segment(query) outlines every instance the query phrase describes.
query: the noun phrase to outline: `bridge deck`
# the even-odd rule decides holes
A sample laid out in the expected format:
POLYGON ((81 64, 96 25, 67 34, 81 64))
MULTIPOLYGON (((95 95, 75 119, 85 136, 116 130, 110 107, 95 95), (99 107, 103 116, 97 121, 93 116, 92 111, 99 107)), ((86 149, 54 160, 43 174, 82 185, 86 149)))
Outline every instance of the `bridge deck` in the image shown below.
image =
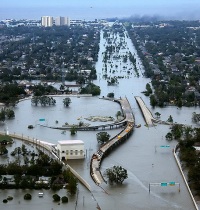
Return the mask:
POLYGON ((152 114, 145 104, 141 97, 137 96, 135 96, 135 98, 140 108, 140 110, 141 110, 145 120, 148 126, 152 126, 153 124, 154 116, 153 118, 152 114))
POLYGON ((125 141, 132 132, 134 127, 134 117, 132 111, 132 110, 128 101, 125 97, 124 99, 116 100, 115 101, 119 103, 120 103, 125 119, 123 120, 126 124, 126 127, 117 135, 111 139, 106 143, 100 147, 100 148, 97 152, 93 154, 91 161, 90 168, 90 172, 93 179, 97 185, 99 185, 105 181, 101 173, 100 168, 102 159, 115 147, 119 145, 121 143, 125 141))

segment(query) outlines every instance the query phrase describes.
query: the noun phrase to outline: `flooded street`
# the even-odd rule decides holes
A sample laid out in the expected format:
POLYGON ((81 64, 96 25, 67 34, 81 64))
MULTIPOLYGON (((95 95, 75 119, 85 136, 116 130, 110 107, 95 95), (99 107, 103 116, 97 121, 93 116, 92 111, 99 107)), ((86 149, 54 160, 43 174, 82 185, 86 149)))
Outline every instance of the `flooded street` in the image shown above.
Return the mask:
MULTIPOLYGON (((44 125, 51 126, 61 126, 67 123, 72 124, 76 124, 80 122, 92 123, 83 118, 91 116, 111 116, 115 118, 117 111, 120 111, 120 107, 117 103, 100 99, 97 97, 71 97, 72 102, 69 108, 64 107, 62 101, 64 97, 56 97, 56 106, 52 107, 39 107, 32 106, 29 99, 19 103, 15 110, 15 120, 10 120, 0 127, 1 131, 8 129, 10 133, 16 133, 57 144, 57 140, 76 139, 83 140, 85 144, 86 156, 85 160, 78 160, 68 161, 69 165, 73 167, 92 187, 92 194, 79 184, 79 190, 78 197, 69 198, 69 204, 59 204, 52 202, 52 196, 53 192, 44 190, 44 198, 38 198, 38 191, 30 191, 33 198, 31 201, 24 201, 23 196, 27 191, 19 190, 0 190, 1 201, 9 195, 14 197, 13 201, 10 201, 6 204, 1 204, 1 209, 14 210, 12 209, 29 210, 41 209, 46 210, 60 209, 93 210, 99 205, 102 210, 153 210, 157 209, 168 210, 191 210, 195 209, 172 152, 174 147, 178 143, 175 141, 169 142, 165 140, 165 135, 169 130, 169 126, 165 125, 158 125, 154 127, 146 127, 143 117, 133 96, 141 96, 144 101, 153 114, 160 111, 162 120, 167 120, 170 114, 173 116, 174 122, 183 123, 194 126, 192 122, 192 112, 198 112, 199 108, 185 108, 177 109, 177 107, 156 108, 154 109, 150 107, 149 98, 140 93, 145 90, 145 85, 151 81, 142 76, 142 66, 130 39, 125 35, 124 40, 126 46, 121 53, 132 52, 137 60, 136 65, 141 76, 137 77, 134 72, 128 75, 126 71, 120 70, 125 64, 127 70, 133 67, 129 60, 124 64, 120 61, 110 60, 115 67, 115 62, 118 62, 118 71, 116 75, 125 76, 121 79, 118 79, 119 84, 112 86, 108 86, 106 81, 103 77, 104 72, 103 53, 107 45, 102 31, 99 55, 99 59, 96 65, 98 79, 94 82, 101 87, 101 96, 107 96, 108 93, 113 92, 116 98, 123 97, 127 97, 130 103, 135 118, 136 124, 141 124, 141 128, 136 128, 130 138, 123 144, 118 147, 107 157, 102 162, 101 170, 103 173, 106 169, 115 165, 120 165, 128 170, 128 177, 122 185, 102 185, 103 190, 94 184, 89 173, 90 159, 93 153, 97 150, 99 146, 96 139, 96 133, 101 131, 78 131, 75 136, 71 136, 68 130, 63 135, 61 131, 39 126, 39 118, 45 118, 44 125), (178 186, 169 186, 165 187, 157 186, 152 186, 149 194, 149 183, 173 182, 180 183, 180 193, 178 186), (31 130, 26 127, 31 124, 36 128, 31 130), (162 145, 170 145, 166 148, 159 147, 162 145), (58 119, 58 124, 54 123, 58 119)), ((120 132, 120 128, 106 131, 112 136, 120 132)), ((66 195, 66 191, 62 190, 56 193, 62 196, 66 195)), ((108 76, 114 75, 108 72, 108 76)), ((103 124, 96 121, 96 124, 103 124)), ((119 41, 119 37, 115 40, 119 41)))

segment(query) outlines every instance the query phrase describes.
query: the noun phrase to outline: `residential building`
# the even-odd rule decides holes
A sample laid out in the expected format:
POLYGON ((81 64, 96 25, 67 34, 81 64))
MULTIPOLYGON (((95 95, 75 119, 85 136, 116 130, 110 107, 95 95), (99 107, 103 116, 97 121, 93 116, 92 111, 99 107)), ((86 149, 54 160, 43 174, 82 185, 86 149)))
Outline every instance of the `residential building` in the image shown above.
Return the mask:
POLYGON ((53 17, 49 16, 42 16, 41 21, 41 25, 45 27, 52 27, 53 25, 53 17))
POLYGON ((64 17, 58 16, 60 17, 56 17, 55 20, 55 25, 57 26, 61 26, 65 25, 70 26, 70 21, 69 17, 64 17))

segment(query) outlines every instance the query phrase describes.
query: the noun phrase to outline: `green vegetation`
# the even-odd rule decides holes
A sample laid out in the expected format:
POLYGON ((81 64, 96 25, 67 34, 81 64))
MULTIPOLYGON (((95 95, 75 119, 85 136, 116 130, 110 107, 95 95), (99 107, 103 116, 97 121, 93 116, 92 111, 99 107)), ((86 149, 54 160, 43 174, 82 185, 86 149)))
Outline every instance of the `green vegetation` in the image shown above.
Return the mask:
POLYGON ((37 155, 33 153, 30 154, 27 150, 24 144, 22 147, 18 147, 10 154, 14 156, 16 155, 16 161, 12 162, 10 162, 6 165, 2 164, 0 166, 0 175, 6 175, 4 174, 13 175, 14 177, 14 181, 12 184, 8 183, 5 178, 5 181, 0 183, 0 187, 1 189, 12 188, 19 188, 26 189, 24 188, 33 189, 49 188, 55 184, 52 180, 52 184, 46 184, 42 182, 38 183, 36 183, 37 179, 36 178, 40 176, 55 177, 59 176, 62 172, 62 164, 57 161, 52 159, 46 154, 40 151, 38 155, 37 155), (24 161, 23 165, 21 160, 23 156, 24 161), (23 177, 21 176, 24 175, 23 177))
POLYGON ((144 96, 150 96, 152 93, 152 89, 149 83, 147 83, 146 86, 146 91, 142 92, 146 95, 144 96))
POLYGON ((24 195, 24 200, 31 200, 32 198, 31 194, 28 193, 24 195))
POLYGON ((41 106, 45 106, 50 105, 48 106, 54 105, 56 104, 56 100, 52 97, 49 97, 45 95, 41 95, 43 96, 33 96, 31 100, 32 105, 38 106, 36 105, 40 104, 41 106))
POLYGON ((6 147, 4 146, 6 145, 0 145, 0 155, 3 155, 8 153, 8 151, 6 147))
POLYGON ((96 134, 97 140, 97 141, 99 144, 103 144, 109 140, 110 136, 107 132, 100 132, 96 134))
POLYGON ((61 198, 60 197, 58 194, 54 194, 52 197, 55 202, 59 202, 61 198))
POLYGON ((52 94, 57 94, 57 89, 50 85, 47 85, 49 86, 38 84, 40 85, 36 85, 32 87, 31 88, 32 92, 33 91, 34 96, 40 96, 52 94))
POLYGON ((142 61, 145 71, 144 76, 151 78, 152 90, 148 87, 146 87, 147 91, 143 94, 150 96, 151 105, 163 107, 169 104, 180 107, 185 106, 195 106, 200 105, 200 99, 199 94, 200 90, 199 81, 199 62, 200 52, 199 48, 200 42, 200 32, 195 30, 195 27, 199 27, 198 21, 158 21, 148 22, 143 23, 139 22, 133 24, 138 26, 133 29, 131 24, 126 25, 129 35, 133 42, 142 61), (148 27, 139 27, 144 24, 148 27))
POLYGON ((161 114, 158 112, 155 113, 156 118, 160 118, 161 114))
POLYGON ((72 100, 68 97, 67 97, 63 99, 63 102, 64 106, 68 107, 70 105, 71 101, 72 100))
POLYGON ((116 116, 118 120, 120 117, 122 117, 122 112, 121 111, 117 111, 116 116))
POLYGON ((108 179, 111 184, 115 183, 118 184, 122 184, 124 180, 128 178, 127 170, 120 166, 113 166, 113 167, 106 169, 105 174, 105 175, 108 179))
POLYGON ((6 85, 1 85, 0 90, 0 101, 1 103, 5 103, 6 105, 10 105, 14 106, 18 103, 19 99, 25 96, 26 94, 23 88, 18 86, 17 84, 4 84, 6 85))
POLYGON ((198 151, 196 151, 195 146, 198 146, 200 143, 200 128, 194 128, 186 126, 176 124, 172 126, 171 130, 172 131, 167 133, 166 138, 166 139, 170 141, 174 139, 175 139, 179 142, 178 146, 179 152, 179 156, 181 163, 182 167, 187 169, 188 173, 188 182, 190 187, 195 195, 198 196, 200 195, 200 182, 199 184, 200 175, 199 170, 200 172, 200 155, 198 151))
POLYGON ((72 126, 70 129, 70 131, 71 135, 75 135, 77 133, 77 129, 76 126, 72 126))
POLYGON ((113 85, 117 85, 119 83, 117 77, 111 77, 109 78, 111 79, 107 80, 107 84, 110 86, 113 85))
POLYGON ((111 92, 107 94, 107 97, 112 98, 114 98, 114 94, 115 93, 111 92))
POLYGON ((168 122, 173 123, 173 116, 172 118, 171 114, 167 120, 168 122))
POLYGON ((3 155, 8 153, 8 151, 6 147, 7 144, 12 144, 13 142, 13 140, 10 136, 6 135, 0 135, 0 155, 3 155))
POLYGON ((61 198, 62 202, 63 203, 68 203, 68 197, 66 196, 64 196, 61 198))
POLYGON ((193 122, 198 123, 199 123, 200 119, 200 114, 198 114, 195 112, 193 112, 192 119, 193 122))
POLYGON ((81 94, 92 94, 94 96, 100 95, 101 89, 100 91, 100 87, 95 85, 96 84, 91 83, 87 85, 86 86, 81 88, 80 93, 81 94))
POLYGON ((77 191, 77 188, 78 182, 76 178, 75 176, 74 178, 74 176, 68 168, 67 171, 66 169, 63 173, 63 175, 65 182, 69 183, 67 185, 67 192, 72 195, 75 195, 77 191))
POLYGON ((5 109, 5 115, 6 115, 8 119, 14 118, 15 116, 15 112, 11 109, 7 109, 9 108, 5 109))
MULTIPOLYGON (((94 62, 96 62, 98 57, 100 33, 99 28, 91 24, 90 27, 78 26, 73 26, 69 27, 65 26, 59 27, 52 27, 47 30, 42 27, 3 27, 0 34, 7 37, 6 41, 4 41, 1 48, 2 52, 0 56, 0 63, 3 63, 0 78, 3 82, 15 80, 31 80, 33 79, 61 81, 63 77, 69 81, 80 81, 83 76, 85 81, 96 79, 96 71, 94 68, 94 62), (80 69, 90 69, 91 73, 88 75, 81 75, 80 69), (22 38, 18 41, 12 41, 18 36, 22 38), (25 70, 22 69, 22 64, 24 64, 25 70)), ((47 94, 43 92, 42 94, 47 94)))
POLYGON ((0 133, 0 144, 2 141, 6 141, 8 143, 13 143, 13 140, 10 136, 6 135, 1 135, 0 133))
POLYGON ((171 132, 168 132, 165 137, 167 139, 165 140, 172 141, 173 140, 173 136, 171 132))
POLYGON ((7 117, 7 119, 11 119, 15 117, 15 114, 13 110, 8 108, 2 108, 0 112, 0 121, 4 122, 6 119, 7 117))

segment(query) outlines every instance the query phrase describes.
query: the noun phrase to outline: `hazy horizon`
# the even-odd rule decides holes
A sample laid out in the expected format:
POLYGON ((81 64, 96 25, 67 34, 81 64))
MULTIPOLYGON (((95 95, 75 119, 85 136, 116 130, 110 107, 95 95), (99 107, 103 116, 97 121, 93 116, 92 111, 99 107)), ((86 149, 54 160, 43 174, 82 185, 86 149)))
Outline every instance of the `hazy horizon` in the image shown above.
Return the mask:
POLYGON ((78 0, 69 1, 63 0, 45 0, 41 1, 39 0, 35 0, 30 2, 26 0, 19 0, 21 1, 13 0, 1 0, 0 13, 0 19, 23 19, 21 18, 30 19, 40 19, 42 16, 47 15, 55 17, 56 16, 68 16, 72 19, 86 19, 86 20, 98 18, 105 18, 118 17, 118 18, 134 16, 136 15, 141 16, 147 15, 152 16, 158 15, 169 19, 176 19, 195 20, 200 19, 200 0, 175 0, 177 1, 169 0, 127 0, 122 1, 120 0, 107 0, 102 3, 102 0, 85 0, 81 2, 78 0))

